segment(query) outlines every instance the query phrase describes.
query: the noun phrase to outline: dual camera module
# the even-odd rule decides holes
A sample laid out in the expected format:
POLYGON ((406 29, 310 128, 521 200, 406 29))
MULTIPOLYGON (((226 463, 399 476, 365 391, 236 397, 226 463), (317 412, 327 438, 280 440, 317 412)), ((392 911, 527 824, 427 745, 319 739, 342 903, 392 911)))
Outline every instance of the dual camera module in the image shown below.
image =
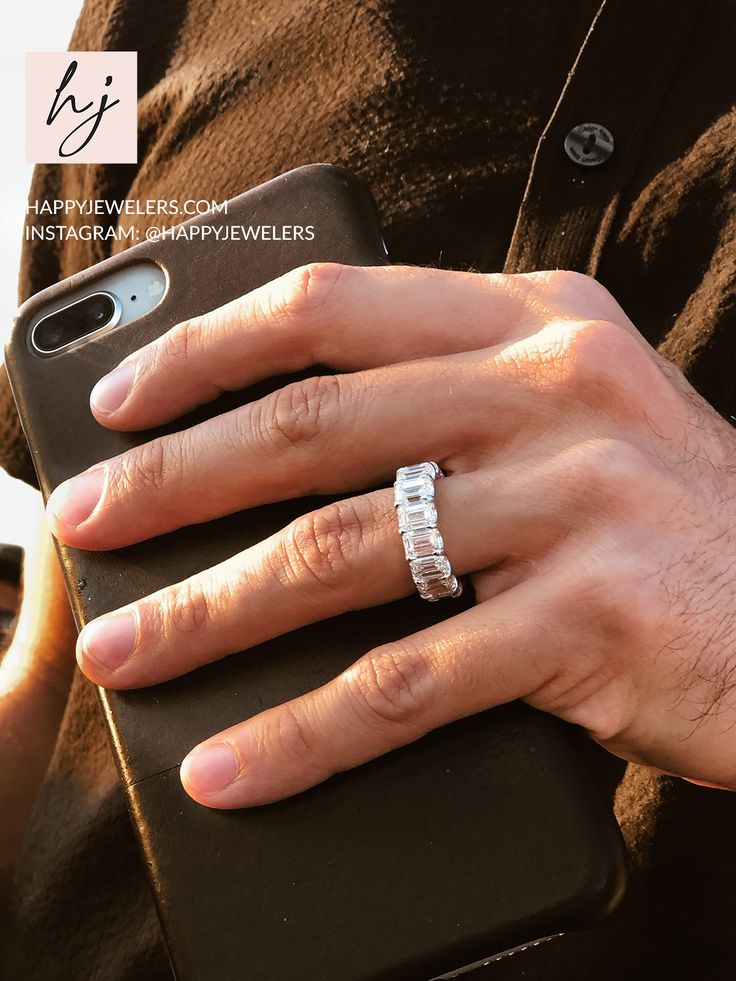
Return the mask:
POLYGON ((36 320, 31 323, 28 338, 29 347, 34 354, 44 357, 67 353, 90 341, 95 341, 108 330, 116 329, 146 316, 163 301, 167 291, 168 279, 163 266, 148 260, 126 265, 86 286, 76 288, 70 297, 62 297, 51 307, 47 306, 38 311, 36 320))
POLYGON ((44 354, 51 354, 98 330, 111 325, 119 318, 120 304, 117 298, 110 293, 101 291, 85 297, 41 319, 36 325, 32 333, 32 343, 38 352, 44 354))

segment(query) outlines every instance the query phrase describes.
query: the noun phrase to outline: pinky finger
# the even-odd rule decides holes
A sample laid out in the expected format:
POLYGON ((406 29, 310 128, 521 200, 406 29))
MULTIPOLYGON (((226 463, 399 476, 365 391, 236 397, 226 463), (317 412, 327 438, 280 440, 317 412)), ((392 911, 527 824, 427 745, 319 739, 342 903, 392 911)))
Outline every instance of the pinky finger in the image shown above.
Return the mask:
POLYGON ((496 597, 398 642, 385 645, 368 652, 338 677, 315 691, 268 710, 213 737, 196 747, 181 764, 181 780, 188 794, 203 805, 219 808, 238 808, 263 804, 289 797, 319 783, 335 773, 355 767, 414 740, 441 725, 536 691, 555 671, 554 657, 549 657, 552 603, 541 595, 541 582, 535 578, 512 588, 496 597))

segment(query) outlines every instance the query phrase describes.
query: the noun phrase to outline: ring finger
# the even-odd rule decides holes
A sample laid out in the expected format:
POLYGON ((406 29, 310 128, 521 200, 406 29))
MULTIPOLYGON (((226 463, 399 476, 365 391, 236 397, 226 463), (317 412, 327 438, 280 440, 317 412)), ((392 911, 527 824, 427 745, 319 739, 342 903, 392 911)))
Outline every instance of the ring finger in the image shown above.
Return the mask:
MULTIPOLYGON (((414 588, 398 529, 391 490, 380 490, 331 504, 299 518, 277 534, 202 573, 152 594, 129 606, 91 622, 81 633, 77 647, 79 664, 90 679, 108 688, 129 688, 155 684, 307 624, 350 610, 382 604, 411 593, 414 588), (281 612, 276 620, 271 614, 275 608, 281 612)), ((560 482, 541 496, 521 497, 520 487, 509 475, 474 472, 436 481, 436 500, 440 529, 454 574, 461 575, 499 563, 512 553, 516 560, 544 547, 559 534, 559 514, 570 486, 560 482)), ((488 598, 492 590, 486 582, 479 599, 488 598)))

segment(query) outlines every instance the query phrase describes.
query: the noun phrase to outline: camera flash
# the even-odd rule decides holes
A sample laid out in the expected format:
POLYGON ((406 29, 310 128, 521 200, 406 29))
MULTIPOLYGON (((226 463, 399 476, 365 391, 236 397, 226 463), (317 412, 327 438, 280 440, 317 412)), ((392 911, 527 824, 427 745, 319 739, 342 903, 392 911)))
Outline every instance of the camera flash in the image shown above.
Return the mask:
POLYGON ((164 288, 162 283, 157 280, 153 280, 146 286, 146 291, 149 296, 157 296, 162 293, 164 288))

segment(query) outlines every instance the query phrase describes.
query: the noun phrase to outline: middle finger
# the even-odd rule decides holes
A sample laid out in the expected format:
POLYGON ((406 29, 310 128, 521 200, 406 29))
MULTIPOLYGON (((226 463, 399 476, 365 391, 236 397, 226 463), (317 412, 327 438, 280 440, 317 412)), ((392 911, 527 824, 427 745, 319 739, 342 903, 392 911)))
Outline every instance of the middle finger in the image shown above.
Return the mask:
POLYGON ((343 375, 316 376, 291 384, 263 398, 179 432, 157 438, 95 466, 57 487, 47 502, 47 514, 55 536, 70 546, 94 550, 117 549, 179 528, 259 505, 314 494, 332 494, 355 490, 392 478, 397 467, 418 459, 432 458, 453 470, 470 468, 461 461, 476 457, 481 438, 486 446, 491 432, 511 424, 521 396, 517 388, 500 378, 494 383, 492 419, 488 406, 488 383, 483 371, 489 352, 472 352, 447 358, 433 358, 343 375))

